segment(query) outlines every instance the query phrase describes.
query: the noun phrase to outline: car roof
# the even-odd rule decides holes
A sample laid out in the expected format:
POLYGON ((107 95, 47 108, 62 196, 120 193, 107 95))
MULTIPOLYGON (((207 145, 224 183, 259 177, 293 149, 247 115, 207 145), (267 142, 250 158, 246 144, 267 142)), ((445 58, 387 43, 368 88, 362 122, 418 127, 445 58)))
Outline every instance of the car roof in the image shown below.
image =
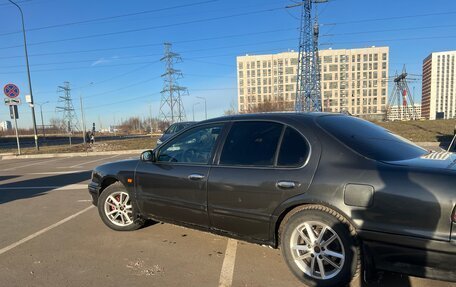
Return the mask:
POLYGON ((324 116, 347 116, 344 114, 336 113, 314 112, 269 112, 265 113, 261 113, 243 114, 224 116, 211 119, 200 122, 198 123, 207 123, 224 121, 247 120, 256 120, 254 119, 263 120, 275 120, 294 119, 299 120, 316 118, 324 116))

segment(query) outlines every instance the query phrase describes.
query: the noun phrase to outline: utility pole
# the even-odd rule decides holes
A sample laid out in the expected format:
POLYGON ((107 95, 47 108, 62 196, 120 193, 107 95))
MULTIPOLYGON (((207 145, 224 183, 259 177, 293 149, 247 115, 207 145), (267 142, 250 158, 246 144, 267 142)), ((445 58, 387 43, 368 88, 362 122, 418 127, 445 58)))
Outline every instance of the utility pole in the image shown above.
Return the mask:
POLYGON ((43 138, 45 139, 46 138, 45 131, 43 116, 42 107, 43 105, 49 103, 49 101, 47 101, 45 102, 37 105, 41 106, 40 107, 40 111, 42 127, 43 138))
POLYGON ((149 122, 151 137, 152 135, 152 104, 149 104, 149 122))
POLYGON ((69 82, 64 82, 64 86, 58 86, 59 89, 58 92, 63 93, 63 96, 59 96, 59 102, 63 106, 55 108, 59 111, 63 113, 63 121, 66 126, 69 137, 69 142, 71 146, 72 141, 71 137, 72 137, 73 128, 77 131, 76 121, 77 123, 77 118, 74 107, 72 102, 70 84, 69 82))
POLYGON ((207 102, 205 97, 196 96, 198 97, 195 97, 203 100, 204 100, 204 104, 205 116, 205 120, 207 120, 207 102))
POLYGON ((80 94, 80 102, 81 114, 82 120, 83 132, 82 134, 84 146, 86 143, 86 129, 84 113, 83 104, 82 96, 80 94))
POLYGON ((30 96, 30 108, 31 106, 33 124, 34 132, 35 146, 37 150, 39 150, 38 133, 37 134, 36 119, 34 105, 32 86, 30 70, 29 65, 28 54, 26 36, 24 17, 22 10, 19 5, 12 1, 13 0, 7 0, 11 3, 16 6, 19 10, 21 15, 22 27, 24 46, 26 62, 26 64, 28 80, 30 96))
POLYGON ((197 102, 195 103, 194 103, 192 107, 193 117, 193 121, 195 121, 195 109, 194 111, 195 106, 200 104, 201 103, 197 102))
POLYGON ((188 95, 188 91, 186 87, 180 86, 178 83, 178 79, 183 78, 182 73, 178 70, 174 69, 174 64, 182 61, 181 57, 178 54, 171 51, 172 43, 164 43, 165 49, 165 54, 160 60, 166 63, 165 73, 160 76, 164 79, 164 85, 161 94, 161 99, 159 116, 163 121, 172 123, 185 121, 185 112, 181 96, 188 95))
POLYGON ((315 4, 328 2, 328 0, 302 0, 302 2, 298 4, 287 6, 287 8, 291 8, 301 6, 301 24, 299 42, 298 71, 297 69, 297 83, 295 103, 295 111, 302 112, 321 111, 321 98, 319 69, 318 48, 319 27, 317 17, 314 18, 314 25, 312 25, 312 4, 315 4))

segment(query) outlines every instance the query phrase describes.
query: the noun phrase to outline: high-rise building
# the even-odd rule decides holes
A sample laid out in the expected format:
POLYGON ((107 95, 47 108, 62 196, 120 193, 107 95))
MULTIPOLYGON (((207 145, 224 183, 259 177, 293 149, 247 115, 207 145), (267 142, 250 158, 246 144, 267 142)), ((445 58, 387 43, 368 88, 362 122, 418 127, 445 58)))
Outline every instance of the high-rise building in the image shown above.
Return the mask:
POLYGON ((0 130, 5 131, 7 131, 12 130, 12 126, 11 121, 4 121, 0 122, 0 130))
MULTIPOLYGON (((345 111, 355 115, 376 118, 384 118, 386 111, 386 100, 388 92, 388 71, 389 47, 372 47, 359 49, 321 50, 319 54, 320 58, 321 78, 322 111, 333 112, 340 112, 345 111)), ((238 87, 238 106, 239 112, 244 113, 256 109, 259 105, 267 103, 277 104, 284 110, 294 110, 297 82, 298 52, 291 51, 276 54, 262 55, 249 55, 237 57, 238 87)))
POLYGON ((456 51, 450 51, 444 52, 431 53, 423 62, 422 98, 422 115, 424 118, 433 120, 438 119, 448 119, 456 117, 456 64, 455 66, 456 51))

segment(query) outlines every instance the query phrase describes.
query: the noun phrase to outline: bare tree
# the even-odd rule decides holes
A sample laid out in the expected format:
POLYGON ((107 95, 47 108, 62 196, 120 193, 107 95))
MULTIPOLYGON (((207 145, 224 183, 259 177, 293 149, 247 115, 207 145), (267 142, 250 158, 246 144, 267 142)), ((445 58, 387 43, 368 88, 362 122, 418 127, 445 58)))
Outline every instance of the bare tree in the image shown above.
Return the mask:
POLYGON ((266 112, 287 111, 291 111, 293 110, 293 106, 291 103, 270 101, 265 101, 255 105, 249 106, 246 112, 244 113, 253 113, 266 112))

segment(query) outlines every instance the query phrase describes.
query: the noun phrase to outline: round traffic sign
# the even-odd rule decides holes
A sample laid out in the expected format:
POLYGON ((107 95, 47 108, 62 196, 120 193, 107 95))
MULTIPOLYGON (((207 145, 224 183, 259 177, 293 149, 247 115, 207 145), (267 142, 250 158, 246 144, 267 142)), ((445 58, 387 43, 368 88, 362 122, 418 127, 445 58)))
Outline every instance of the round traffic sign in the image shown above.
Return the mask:
POLYGON ((15 98, 19 96, 20 91, 18 87, 16 85, 9 83, 4 86, 4 93, 7 97, 11 98, 15 98))

